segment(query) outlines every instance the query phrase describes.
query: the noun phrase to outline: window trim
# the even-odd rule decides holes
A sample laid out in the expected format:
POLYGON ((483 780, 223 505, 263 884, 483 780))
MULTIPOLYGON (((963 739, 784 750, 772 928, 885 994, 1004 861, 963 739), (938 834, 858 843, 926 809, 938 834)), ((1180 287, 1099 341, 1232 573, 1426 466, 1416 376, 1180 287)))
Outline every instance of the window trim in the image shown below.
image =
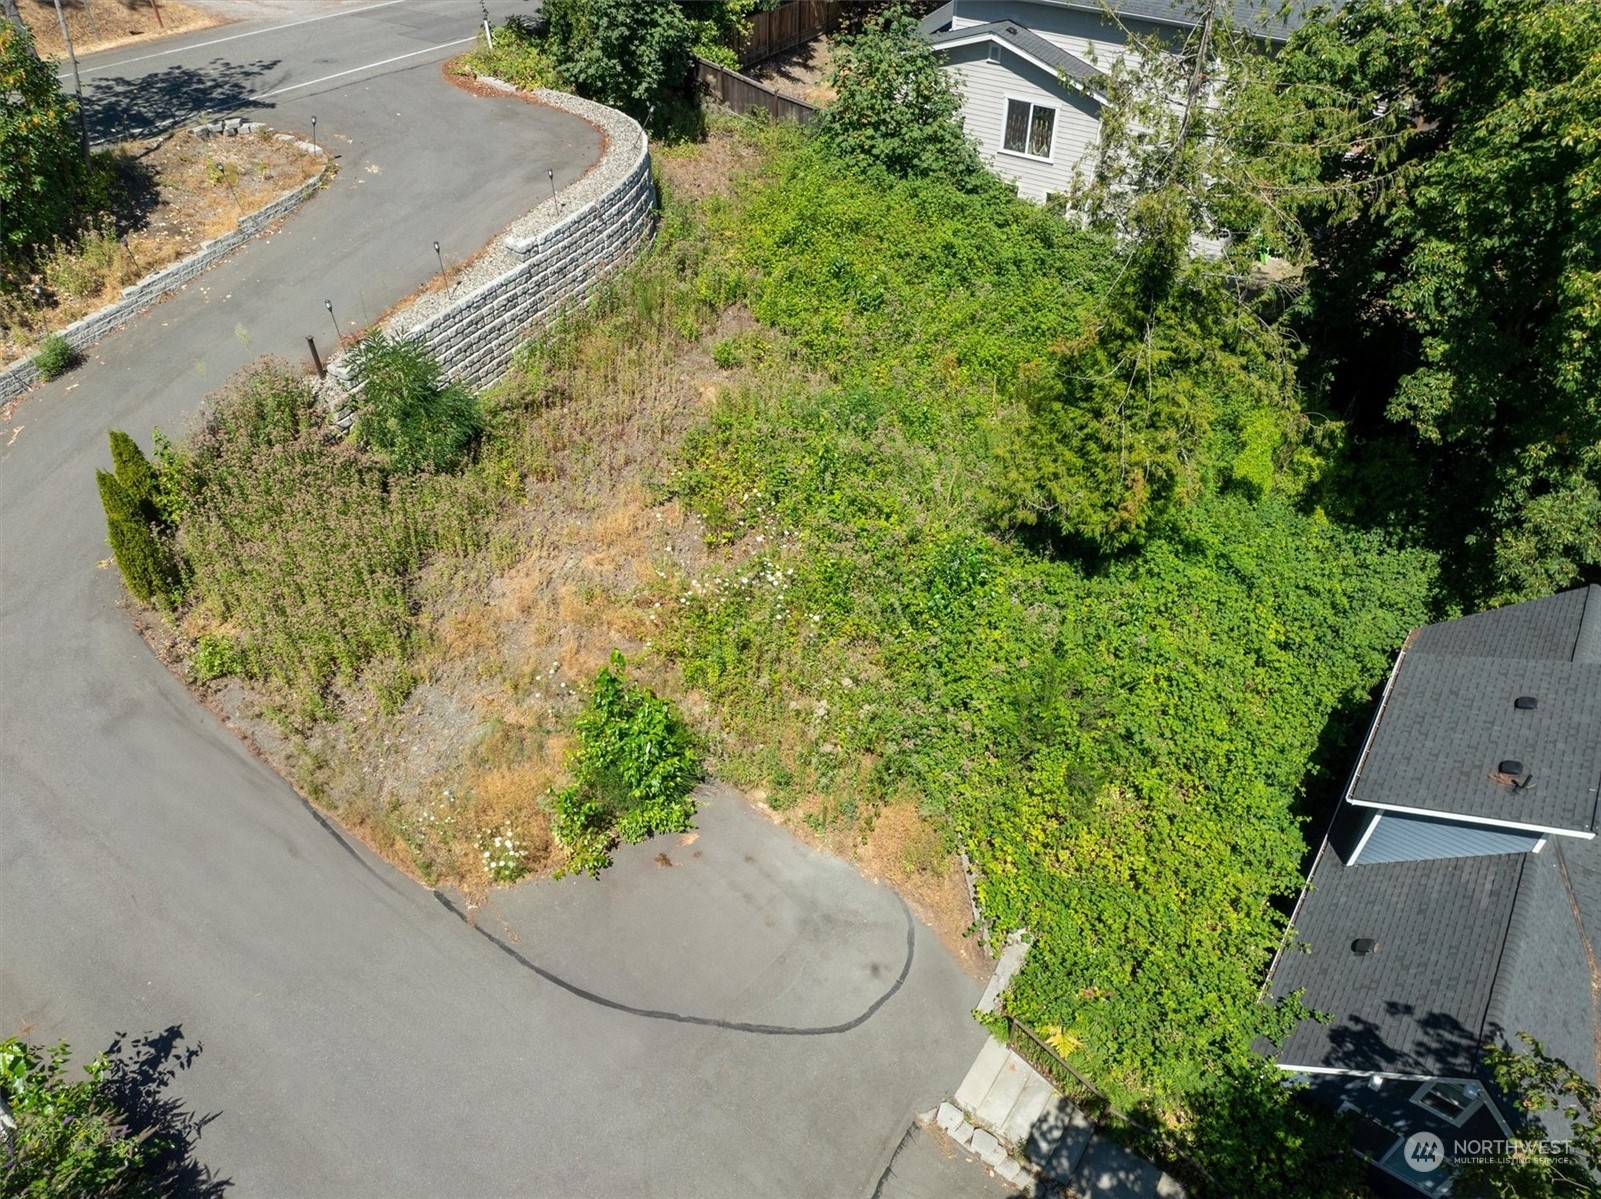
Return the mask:
POLYGON ((1460 1128, 1486 1103, 1483 1085, 1479 1083, 1480 1093, 1476 1098, 1472 1098, 1459 1114, 1454 1117, 1426 1103, 1425 1099, 1437 1085, 1444 1083, 1456 1088, 1465 1088, 1471 1080, 1432 1079, 1418 1088, 1410 1098, 1410 1102, 1428 1112, 1435 1118, 1460 1128))
POLYGON ((1032 97, 1003 92, 1002 102, 1000 147, 996 153, 1033 162, 1054 165, 1062 110, 1060 105, 1040 102, 1032 97), (1014 102, 1028 104, 1030 108, 1028 129, 1025 138, 1025 146, 1031 137, 1033 125, 1033 108, 1047 108, 1053 113, 1050 155, 1042 157, 1023 151, 1010 150, 1005 147, 1006 119, 1009 107, 1014 102))

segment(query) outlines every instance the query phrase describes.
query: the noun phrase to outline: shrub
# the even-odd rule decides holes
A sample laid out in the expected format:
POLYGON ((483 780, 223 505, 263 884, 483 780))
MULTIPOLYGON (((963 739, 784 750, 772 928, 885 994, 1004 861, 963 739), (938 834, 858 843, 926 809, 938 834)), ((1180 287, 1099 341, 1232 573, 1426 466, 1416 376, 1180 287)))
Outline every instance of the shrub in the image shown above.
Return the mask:
POLYGON ((166 1147, 163 1140, 129 1128, 127 1116, 117 1105, 108 1077, 111 1065, 102 1054, 84 1068, 85 1077, 74 1082, 65 1076, 70 1053, 64 1042, 43 1053, 15 1037, 0 1042, 0 1094, 16 1122, 8 1144, 0 1138, 0 1193, 29 1197, 139 1195, 154 1193, 147 1171, 166 1147))
POLYGON ((167 604, 174 602, 180 589, 180 572, 155 503, 158 484, 152 467, 127 433, 112 430, 109 436, 115 473, 97 471, 97 483, 108 526, 108 537, 114 557, 130 594, 139 602, 167 604))
POLYGON ((237 646, 230 638, 214 634, 206 634, 199 638, 189 663, 191 676, 196 683, 205 683, 215 679, 243 673, 244 662, 237 646))
POLYGON ((691 54, 697 31, 679 3, 638 3, 634 0, 546 0, 541 9, 548 23, 546 50, 579 94, 625 111, 643 121, 653 106, 663 105, 675 94, 686 90, 692 61, 691 54))
POLYGON ((160 483, 163 506, 178 514, 178 540, 193 602, 203 615, 233 631, 240 668, 285 689, 301 714, 324 711, 326 690, 336 682, 364 682, 385 707, 394 708, 415 678, 407 666, 415 626, 412 581, 424 561, 437 551, 471 553, 481 544, 491 501, 473 479, 454 476, 389 474, 384 463, 358 445, 329 441, 325 417, 302 378, 282 363, 269 361, 244 370, 211 400, 206 422, 181 451, 164 454, 160 483))
POLYGON ((4 227, 0 231, 0 259, 39 251, 74 230, 90 202, 90 172, 82 149, 75 103, 61 91, 54 64, 42 61, 36 53, 31 34, 23 27, 0 19, 0 97, 15 97, 0 104, 0 198, 4 203, 4 227))
POLYGON ((460 463, 484 425, 476 397, 460 385, 447 381, 439 364, 418 341, 408 338, 390 338, 377 330, 360 341, 354 353, 355 380, 362 389, 359 413, 354 431, 356 441, 379 456, 391 470, 409 474, 421 470, 448 471, 460 463))
POLYGON ((57 332, 43 338, 32 360, 42 379, 48 381, 56 378, 65 373, 77 364, 78 355, 66 338, 57 332))
POLYGON ((528 90, 540 88, 560 89, 566 86, 566 81, 543 44, 545 21, 541 11, 531 20, 515 15, 509 16, 502 27, 495 31, 493 48, 482 42, 466 57, 465 65, 476 74, 489 75, 528 90))
POLYGON ((575 762, 575 783, 555 796, 557 838, 569 852, 569 869, 594 874, 610 863, 609 848, 618 840, 634 843, 660 833, 690 829, 694 810, 691 793, 701 774, 699 744, 672 702, 624 678, 625 662, 621 654, 613 652, 610 666, 597 674, 587 708, 576 724, 578 747, 575 762))
POLYGON ((976 191, 1004 186, 982 166, 975 144, 966 134, 961 115, 961 96, 934 52, 919 35, 916 22, 902 10, 871 18, 861 35, 842 41, 830 81, 838 94, 816 125, 818 138, 830 152, 860 168, 885 172, 897 178, 939 178, 976 191))

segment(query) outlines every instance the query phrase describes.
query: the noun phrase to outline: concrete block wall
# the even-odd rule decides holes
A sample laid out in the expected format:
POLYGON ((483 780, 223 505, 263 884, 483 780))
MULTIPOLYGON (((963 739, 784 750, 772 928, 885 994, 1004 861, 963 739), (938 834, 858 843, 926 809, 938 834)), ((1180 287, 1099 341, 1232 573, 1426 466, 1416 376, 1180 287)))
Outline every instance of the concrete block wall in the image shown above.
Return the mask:
MULTIPOLYGON (((246 241, 254 237, 310 197, 323 183, 329 170, 326 164, 315 177, 284 193, 264 207, 239 219, 234 231, 202 243, 201 248, 188 257, 146 277, 123 290, 118 301, 58 331, 80 355, 118 327, 207 270, 246 241)), ((30 359, 22 359, 0 371, 0 404, 22 395, 41 380, 30 359)), ((301 142, 302 149, 322 155, 321 150, 301 142)))
MULTIPOLYGON (((571 111, 601 128, 606 140, 601 160, 580 180, 515 223, 443 298, 438 293, 422 296, 383 323, 387 334, 421 339, 450 377, 478 390, 505 375, 517 345, 565 312, 587 301, 652 238, 656 204, 647 137, 638 123, 618 111, 564 93, 535 92, 540 102, 571 111)), ((351 391, 349 352, 334 356, 321 392, 336 425, 347 429, 354 421, 360 398, 351 391)))

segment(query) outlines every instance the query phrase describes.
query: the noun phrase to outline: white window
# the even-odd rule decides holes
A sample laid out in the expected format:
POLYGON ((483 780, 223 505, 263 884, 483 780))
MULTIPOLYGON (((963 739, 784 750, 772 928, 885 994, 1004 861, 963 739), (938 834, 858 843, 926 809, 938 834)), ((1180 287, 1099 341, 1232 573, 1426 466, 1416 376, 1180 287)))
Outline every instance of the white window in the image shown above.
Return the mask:
POLYGON ((1002 148, 1006 152, 1047 160, 1052 157, 1056 110, 1052 107, 1008 98, 1002 148))

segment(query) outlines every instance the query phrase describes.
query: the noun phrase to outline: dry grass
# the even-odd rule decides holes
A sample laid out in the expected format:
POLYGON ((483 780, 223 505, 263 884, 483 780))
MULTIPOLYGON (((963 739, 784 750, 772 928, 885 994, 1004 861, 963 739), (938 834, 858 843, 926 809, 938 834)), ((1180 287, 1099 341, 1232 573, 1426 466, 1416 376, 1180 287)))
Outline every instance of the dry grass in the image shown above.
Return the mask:
MULTIPOLYGON (((158 0, 155 6, 148 0, 62 0, 62 7, 72 39, 74 51, 77 55, 223 24, 225 18, 170 0, 158 0)), ((53 0, 18 0, 19 13, 33 34, 36 47, 41 57, 65 57, 65 47, 53 0)))
POLYGON ((0 315, 0 360, 8 361, 28 354, 46 332, 61 328, 118 300, 122 288, 197 251, 203 242, 235 229, 239 218, 257 210, 320 172, 326 161, 266 132, 247 136, 200 139, 184 133, 117 147, 121 175, 140 191, 149 190, 149 200, 136 217, 126 217, 120 227, 112 220, 70 244, 61 244, 41 261, 33 282, 42 288, 43 304, 31 303, 31 286, 20 296, 9 297, 0 315))

